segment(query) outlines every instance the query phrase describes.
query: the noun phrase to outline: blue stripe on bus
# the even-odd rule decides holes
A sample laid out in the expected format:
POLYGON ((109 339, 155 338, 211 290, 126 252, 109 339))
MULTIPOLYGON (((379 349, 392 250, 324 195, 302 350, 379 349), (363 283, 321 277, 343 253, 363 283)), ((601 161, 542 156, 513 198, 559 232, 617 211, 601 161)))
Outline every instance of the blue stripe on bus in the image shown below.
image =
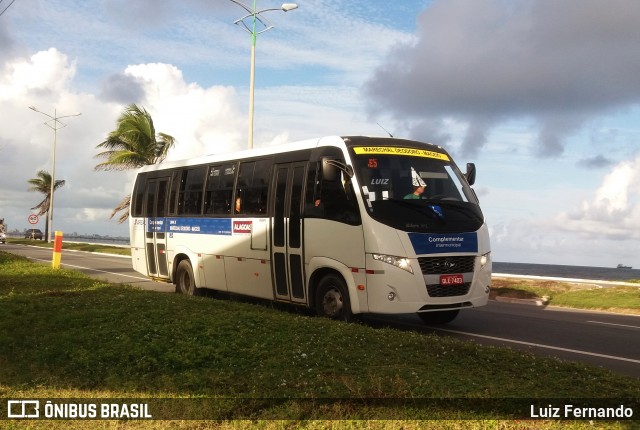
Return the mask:
POLYGON ((228 218, 147 218, 146 232, 167 233, 189 233, 202 234, 225 235, 232 235, 232 219, 228 218))
POLYGON ((414 248, 416 255, 457 252, 463 252, 467 253, 471 252, 478 253, 478 244, 477 233, 472 232, 470 233, 431 234, 429 233, 409 233, 409 238, 414 248))

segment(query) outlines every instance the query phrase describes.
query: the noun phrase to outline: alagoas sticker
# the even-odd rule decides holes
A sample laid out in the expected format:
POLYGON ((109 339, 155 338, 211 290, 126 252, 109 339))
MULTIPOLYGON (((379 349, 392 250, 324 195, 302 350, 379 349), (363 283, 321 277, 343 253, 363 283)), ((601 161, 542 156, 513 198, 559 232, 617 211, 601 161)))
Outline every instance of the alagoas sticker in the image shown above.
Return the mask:
POLYGON ((233 233, 234 235, 251 234, 252 230, 253 221, 249 220, 234 220, 233 223, 233 233))
POLYGON ((396 147, 368 146, 370 147, 353 147, 355 154, 360 155, 364 155, 379 154, 412 156, 437 159, 445 161, 450 161, 449 157, 445 154, 433 151, 414 148, 396 147))

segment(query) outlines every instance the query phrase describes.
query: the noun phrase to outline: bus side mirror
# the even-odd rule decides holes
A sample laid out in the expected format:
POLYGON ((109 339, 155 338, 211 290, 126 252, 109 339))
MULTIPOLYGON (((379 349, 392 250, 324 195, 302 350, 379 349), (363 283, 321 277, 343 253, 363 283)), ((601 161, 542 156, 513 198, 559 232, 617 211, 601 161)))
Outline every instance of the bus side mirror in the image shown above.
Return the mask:
POLYGON ((339 171, 336 165, 332 162, 333 160, 326 158, 322 158, 322 176, 323 180, 333 182, 337 181, 339 176, 339 171))
POLYGON ((471 186, 475 183, 476 175, 476 168, 474 163, 467 163, 465 176, 469 185, 471 186))
POLYGON ((322 176, 323 180, 333 182, 340 180, 340 171, 344 172, 349 178, 353 177, 354 173, 352 167, 341 162, 337 160, 328 157, 324 157, 321 159, 322 167, 322 176))

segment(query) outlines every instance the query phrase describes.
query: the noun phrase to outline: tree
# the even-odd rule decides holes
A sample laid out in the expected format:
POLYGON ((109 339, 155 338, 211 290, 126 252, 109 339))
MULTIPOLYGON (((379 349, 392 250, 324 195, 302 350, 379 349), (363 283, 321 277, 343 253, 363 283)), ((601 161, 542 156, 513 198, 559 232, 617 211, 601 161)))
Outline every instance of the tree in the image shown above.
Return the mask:
MULTIPOLYGON (((94 170, 124 170, 137 168, 147 165, 159 163, 165 159, 169 150, 175 143, 175 138, 167 134, 156 132, 151 115, 142 107, 138 107, 135 103, 126 107, 117 120, 117 126, 115 130, 110 132, 106 140, 99 144, 96 148, 106 149, 95 156, 107 160, 96 165, 94 170)), ((124 211, 118 219, 119 224, 127 220, 131 196, 127 195, 111 213, 111 219, 119 212, 124 211)))
MULTIPOLYGON (((51 183, 52 179, 50 173, 44 170, 40 170, 37 174, 36 178, 29 179, 28 182, 31 185, 27 191, 35 191, 44 194, 44 199, 37 205, 31 208, 31 210, 38 210, 37 215, 40 216, 46 214, 45 231, 44 237, 49 238, 49 218, 48 214, 50 205, 51 191, 51 183)), ((55 180, 54 191, 65 185, 66 181, 64 180, 55 180)))

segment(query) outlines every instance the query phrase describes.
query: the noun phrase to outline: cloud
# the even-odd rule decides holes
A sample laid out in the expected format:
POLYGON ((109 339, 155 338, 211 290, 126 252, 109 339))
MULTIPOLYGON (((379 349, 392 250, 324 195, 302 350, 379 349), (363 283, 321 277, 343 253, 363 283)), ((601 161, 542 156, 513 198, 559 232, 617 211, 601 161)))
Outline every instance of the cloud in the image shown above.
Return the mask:
POLYGON ((114 18, 114 21, 123 27, 136 26, 134 27, 150 28, 159 24, 166 20, 169 12, 170 3, 166 1, 150 0, 138 0, 134 2, 126 0, 111 0, 102 2, 106 13, 114 18))
POLYGON ((622 162, 614 166, 610 173, 604 178, 600 186, 595 192, 591 200, 584 200, 580 207, 570 211, 558 213, 553 222, 556 228, 563 231, 578 232, 590 237, 603 237, 616 240, 640 239, 640 156, 632 160, 622 162))
POLYGON ((620 241, 601 236, 591 236, 576 234, 554 234, 543 225, 526 219, 514 219, 504 223, 498 223, 490 227, 492 254, 493 261, 508 262, 525 262, 531 264, 562 264, 580 266, 589 265, 595 267, 614 267, 619 263, 632 263, 629 259, 640 249, 632 243, 628 243, 624 247, 620 241))
MULTIPOLYGON (((246 148, 247 124, 246 104, 238 108, 238 100, 245 104, 249 96, 244 93, 238 94, 233 87, 217 85, 206 87, 186 80, 181 68, 161 62, 130 65, 110 75, 98 90, 99 95, 79 92, 75 81, 76 63, 65 54, 53 48, 9 61, 0 70, 0 130, 0 149, 5 169, 0 177, 0 207, 12 228, 23 228, 30 209, 42 196, 27 191, 27 180, 34 177, 39 169, 51 171, 52 130, 42 125, 48 119, 28 109, 31 104, 44 112, 61 115, 82 112, 82 116, 64 119, 67 126, 58 130, 55 178, 66 180, 66 185, 55 193, 55 225, 65 231, 92 232, 126 235, 126 227, 106 219, 112 209, 131 188, 135 172, 96 172, 93 167, 98 163, 96 146, 115 128, 117 119, 125 105, 134 102, 145 107, 153 117, 156 130, 176 137, 176 147, 168 154, 170 160, 227 152, 246 148)), ((358 130, 378 130, 362 116, 359 92, 351 87, 285 87, 257 88, 255 147, 263 146, 352 130, 356 135, 358 130)))
MULTIPOLYGON (((281 131, 285 130, 293 141, 332 135, 379 135, 384 133, 382 129, 374 123, 370 122, 363 113, 362 101, 358 96, 357 89, 347 86, 280 86, 263 89, 257 89, 256 94, 255 141, 270 145, 282 141, 281 131), (281 136, 274 139, 274 135, 281 136)), ((243 129, 247 127, 244 123, 243 129)))
POLYGON ((5 25, 0 25, 0 45, 3 49, 0 49, 0 65, 1 65, 10 58, 11 58, 17 48, 16 47, 16 43, 5 25))
POLYGON ((453 138, 452 134, 447 131, 446 121, 441 118, 429 118, 421 121, 414 126, 411 132, 411 136, 410 137, 419 141, 429 142, 440 145, 444 145, 452 140, 453 138))
POLYGON ((126 104, 138 100, 152 115, 157 131, 173 135, 177 140, 176 147, 169 155, 174 159, 227 151, 244 146, 246 137, 246 114, 238 112, 235 106, 236 92, 230 87, 215 86, 207 88, 186 82, 180 69, 168 64, 157 63, 133 65, 113 74, 103 87, 101 97, 75 90, 74 79, 77 65, 60 51, 52 48, 29 56, 8 61, 0 71, 0 128, 3 132, 0 138, 0 152, 3 162, 3 173, 0 177, 0 209, 12 228, 23 228, 30 208, 40 201, 41 196, 27 191, 27 180, 36 176, 37 171, 42 169, 52 172, 52 129, 42 125, 48 118, 27 108, 32 104, 45 113, 63 115, 82 111, 82 116, 62 120, 67 125, 57 131, 56 165, 55 178, 66 180, 66 185, 57 192, 54 202, 56 227, 67 231, 90 232, 100 231, 112 234, 126 235, 126 227, 107 220, 111 210, 131 189, 134 172, 96 172, 93 167, 98 163, 96 146, 115 128, 117 118, 126 104))
POLYGON ((198 12, 209 13, 213 18, 217 12, 222 13, 234 11, 242 12, 239 6, 235 5, 229 1, 185 0, 178 2, 167 0, 136 0, 134 3, 129 0, 110 0, 103 2, 103 6, 107 14, 113 17, 115 22, 124 27, 134 26, 136 27, 151 28, 169 24, 182 7, 198 12))
POLYGON ((608 167, 615 163, 614 161, 608 158, 607 158, 600 154, 592 157, 584 158, 578 161, 578 166, 590 169, 594 169, 608 167))
POLYGON ((589 119, 618 108, 640 103, 640 50, 636 49, 640 36, 640 2, 633 0, 584 0, 580 2, 542 2, 531 0, 480 0, 472 2, 461 0, 437 0, 419 16, 417 41, 410 43, 402 43, 392 49, 383 64, 379 65, 364 88, 372 114, 390 112, 403 121, 412 120, 414 129, 419 129, 424 117, 431 123, 452 117, 469 125, 462 149, 468 154, 477 153, 485 143, 488 132, 496 125, 515 118, 535 121, 538 130, 537 143, 533 152, 540 156, 555 156, 563 152, 565 139, 585 125, 589 119))
POLYGON ((238 112, 236 105, 236 93, 232 87, 218 86, 204 88, 195 83, 186 83, 181 70, 172 65, 160 63, 153 63, 128 66, 123 74, 144 92, 140 102, 149 112, 154 120, 156 131, 172 135, 177 141, 175 147, 169 154, 168 159, 179 159, 208 154, 226 152, 239 148, 246 132, 246 115, 238 112))
POLYGON ((144 96, 144 90, 140 82, 132 76, 124 74, 118 73, 110 76, 104 81, 100 98, 107 101, 123 104, 139 103, 144 96))
POLYGON ((48 96, 52 98, 68 87, 76 72, 75 63, 70 61, 67 57, 53 47, 45 51, 41 51, 28 58, 17 58, 6 62, 0 76, 0 100, 10 100, 16 97, 27 97, 32 96, 37 97, 48 96))

